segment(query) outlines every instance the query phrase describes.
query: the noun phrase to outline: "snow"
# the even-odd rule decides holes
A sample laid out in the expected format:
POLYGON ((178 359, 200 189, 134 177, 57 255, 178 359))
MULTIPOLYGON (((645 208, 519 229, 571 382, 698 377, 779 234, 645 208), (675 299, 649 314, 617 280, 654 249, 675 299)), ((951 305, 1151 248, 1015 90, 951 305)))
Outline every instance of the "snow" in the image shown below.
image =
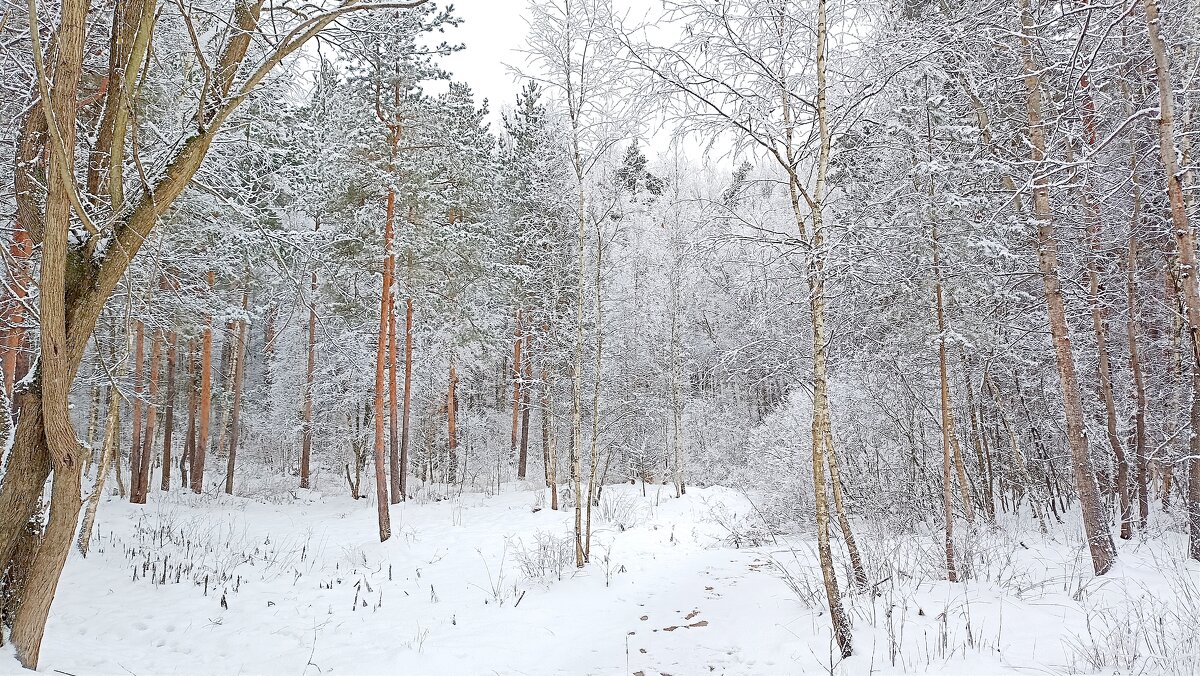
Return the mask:
MULTIPOLYGON (((1169 531, 1122 545, 1120 563, 1110 575, 1095 579, 1072 521, 1039 536, 1029 522, 974 529, 960 545, 960 563, 969 580, 956 585, 937 579, 937 524, 909 532, 860 524, 873 592, 847 595, 857 652, 849 661, 833 662, 819 572, 808 533, 790 540, 754 532, 751 502, 731 488, 692 488, 678 500, 669 486, 610 486, 604 489, 589 566, 577 571, 569 560, 557 580, 553 555, 542 561, 546 577, 532 580, 529 556, 538 542, 565 545, 570 559, 572 511, 542 509, 543 493, 512 483, 499 495, 471 494, 392 506, 393 538, 380 544, 370 502, 304 492, 285 502, 155 492, 148 507, 111 499, 102 505, 90 556, 71 555, 53 608, 42 652, 41 672, 77 674, 711 674, 894 674, 1125 673, 1120 644, 1142 673, 1187 673, 1196 666, 1192 623, 1200 617, 1200 568, 1182 557, 1183 538, 1169 531), (1111 664, 1092 665, 1086 657, 1095 646, 1110 654, 1111 664)), ((8 647, 0 659, 0 674, 20 671, 8 647)))

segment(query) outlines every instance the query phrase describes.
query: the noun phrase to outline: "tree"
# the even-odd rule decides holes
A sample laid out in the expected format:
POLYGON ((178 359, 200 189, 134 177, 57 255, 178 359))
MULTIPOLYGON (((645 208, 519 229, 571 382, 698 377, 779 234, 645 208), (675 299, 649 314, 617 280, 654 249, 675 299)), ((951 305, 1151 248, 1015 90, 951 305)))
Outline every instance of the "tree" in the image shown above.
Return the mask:
MULTIPOLYGON (((110 84, 104 97, 106 112, 82 182, 76 172, 79 90, 84 64, 88 0, 62 0, 46 64, 36 10, 27 14, 40 104, 29 108, 25 132, 29 138, 44 130, 40 143, 49 155, 44 206, 39 209, 32 194, 22 195, 22 209, 36 216, 26 226, 34 242, 42 244, 39 281, 40 357, 30 386, 16 396, 21 413, 0 494, 0 560, 9 560, 23 527, 34 510, 47 474, 55 472, 49 520, 25 586, 26 595, 13 625, 13 641, 23 665, 36 668, 45 621, 72 538, 80 505, 81 456, 68 415, 68 395, 89 339, 105 303, 157 223, 187 187, 224 123, 275 67, 340 16, 375 6, 351 2, 331 10, 297 17, 287 23, 287 33, 254 65, 241 69, 265 5, 260 1, 235 4, 228 39, 205 58, 206 44, 192 43, 208 75, 196 96, 195 128, 167 151, 163 172, 125 201, 125 171, 132 107, 155 22, 156 4, 137 0, 118 2, 118 18, 113 24, 108 72, 110 84), (79 193, 88 189, 88 206, 79 193)), ((196 39, 189 15, 173 15, 167 21, 184 23, 196 39)), ((391 6, 414 7, 424 3, 416 0, 391 6)))

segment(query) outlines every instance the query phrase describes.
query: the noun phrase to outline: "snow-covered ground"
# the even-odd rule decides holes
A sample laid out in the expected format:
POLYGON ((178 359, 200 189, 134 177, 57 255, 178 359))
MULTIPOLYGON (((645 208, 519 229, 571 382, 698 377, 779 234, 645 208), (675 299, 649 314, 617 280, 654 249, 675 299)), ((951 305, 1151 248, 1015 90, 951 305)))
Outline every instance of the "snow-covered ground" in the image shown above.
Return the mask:
MULTIPOLYGON (((570 513, 544 509, 539 493, 513 485, 497 496, 474 494, 392 507, 393 538, 378 543, 373 503, 309 494, 279 505, 243 499, 154 494, 148 507, 114 500, 104 503, 89 557, 72 554, 52 611, 40 663, 43 673, 92 674, 670 674, 817 674, 1200 673, 1195 626, 1200 626, 1200 567, 1182 560, 1182 539, 1170 533, 1122 545, 1119 567, 1103 579, 1093 579, 1073 523, 1039 536, 1031 525, 980 530, 963 538, 962 566, 971 579, 958 585, 939 580, 937 533, 905 534, 863 524, 862 543, 874 587, 848 597, 857 651, 849 660, 834 662, 811 541, 767 537, 755 528, 754 508, 742 494, 725 488, 694 488, 677 500, 669 487, 606 486, 588 567, 574 569, 570 513)), ((0 673, 19 672, 10 651, 0 656, 0 673)))

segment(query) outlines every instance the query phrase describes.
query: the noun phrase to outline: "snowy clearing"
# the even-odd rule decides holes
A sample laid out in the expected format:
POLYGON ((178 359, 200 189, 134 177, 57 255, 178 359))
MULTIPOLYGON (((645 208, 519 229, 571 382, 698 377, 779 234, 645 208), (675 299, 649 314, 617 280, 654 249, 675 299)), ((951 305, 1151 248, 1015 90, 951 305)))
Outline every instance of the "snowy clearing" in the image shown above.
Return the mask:
MULTIPOLYGON (((863 545, 874 593, 848 595, 857 655, 831 666, 831 641, 813 545, 808 539, 737 547, 760 539, 749 499, 724 487, 694 488, 677 500, 669 487, 607 486, 600 504, 591 566, 574 569, 571 513, 541 509, 540 493, 509 484, 502 495, 467 494, 436 502, 400 504, 391 509, 397 532, 388 543, 378 544, 371 502, 310 494, 294 505, 170 493, 142 507, 114 499, 104 504, 89 558, 72 552, 51 617, 40 671, 73 674, 673 674, 835 674, 1195 673, 1200 568, 1182 557, 1183 537, 1167 533, 1146 542, 1124 543, 1117 569, 1105 578, 1092 578, 1076 524, 1060 526, 1044 538, 1010 537, 1005 529, 976 533, 962 543, 967 582, 953 585, 936 578, 938 547, 935 535, 886 536, 864 527, 863 545)), ((9 648, 0 673, 21 671, 9 648)))

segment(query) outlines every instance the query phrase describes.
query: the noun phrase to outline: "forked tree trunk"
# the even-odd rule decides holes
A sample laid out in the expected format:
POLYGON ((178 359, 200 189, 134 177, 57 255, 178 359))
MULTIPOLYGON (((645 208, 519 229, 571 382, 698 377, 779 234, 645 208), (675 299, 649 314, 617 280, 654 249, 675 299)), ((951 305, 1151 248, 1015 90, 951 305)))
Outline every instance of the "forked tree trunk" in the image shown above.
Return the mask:
POLYGON ((175 383, 175 370, 178 338, 175 331, 171 331, 169 335, 169 344, 167 356, 167 370, 166 374, 167 386, 164 417, 162 469, 162 474, 160 487, 161 491, 169 491, 170 485, 172 454, 172 447, 174 428, 174 407, 176 394, 175 383))
POLYGON ((1032 40, 1034 22, 1028 0, 1020 0, 1022 30, 1021 41, 1025 69, 1026 107, 1032 164, 1035 172, 1033 183, 1034 221, 1037 228, 1039 265, 1044 284, 1049 321, 1064 401, 1068 442, 1071 451, 1072 469, 1081 505, 1085 530, 1095 574, 1102 575, 1112 568, 1116 555, 1108 524, 1107 516, 1102 504, 1084 426, 1083 412, 1066 316, 1065 303, 1058 274, 1057 243, 1051 209, 1048 177, 1044 171, 1046 144, 1042 116, 1041 83, 1032 40))
POLYGON ((55 463, 49 516, 45 533, 35 556, 23 589, 22 601, 13 620, 11 637, 19 659, 26 668, 36 668, 47 618, 61 574, 75 537, 82 500, 80 493, 81 485, 81 464, 77 456, 67 461, 55 463))
POLYGON ((1182 180, 1188 169, 1179 166, 1178 155, 1179 144, 1174 130, 1174 97, 1167 48, 1160 34, 1161 19, 1157 0, 1142 0, 1151 50, 1154 57, 1160 104, 1158 122, 1160 155, 1164 166, 1172 225, 1181 268, 1180 282, 1192 348, 1193 364, 1192 374, 1193 398, 1191 421, 1193 432, 1190 438, 1189 449, 1188 513, 1189 519, 1189 557, 1200 561, 1200 432, 1196 432, 1200 425, 1200 291, 1197 287, 1197 268, 1198 264, 1194 232, 1189 221, 1182 180))

